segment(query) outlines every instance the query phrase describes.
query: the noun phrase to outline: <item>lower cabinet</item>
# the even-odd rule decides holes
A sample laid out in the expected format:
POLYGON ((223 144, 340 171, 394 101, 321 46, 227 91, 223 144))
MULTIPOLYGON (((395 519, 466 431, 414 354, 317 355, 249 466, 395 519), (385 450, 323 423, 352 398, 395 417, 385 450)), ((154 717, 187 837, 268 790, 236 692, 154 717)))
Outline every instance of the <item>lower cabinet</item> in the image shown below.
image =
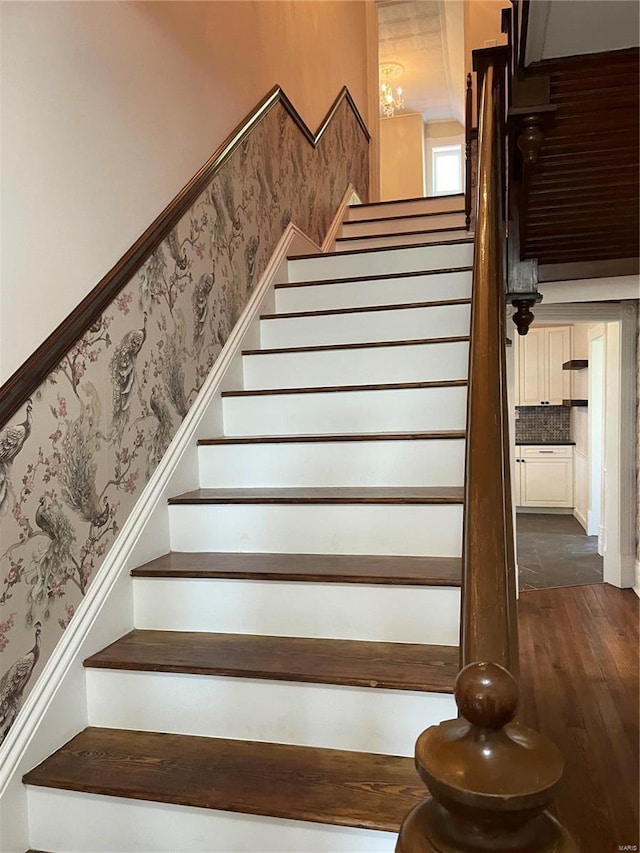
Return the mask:
POLYGON ((523 507, 573 507, 573 446, 523 446, 515 447, 515 465, 514 496, 516 505, 523 507))

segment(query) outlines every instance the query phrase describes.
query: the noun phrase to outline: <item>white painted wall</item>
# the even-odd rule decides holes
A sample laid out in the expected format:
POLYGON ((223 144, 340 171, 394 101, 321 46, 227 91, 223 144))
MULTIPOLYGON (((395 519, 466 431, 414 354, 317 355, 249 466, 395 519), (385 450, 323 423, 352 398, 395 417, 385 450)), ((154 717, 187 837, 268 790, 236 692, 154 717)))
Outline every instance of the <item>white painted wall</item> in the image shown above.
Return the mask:
POLYGON ((0 94, 2 105, 1 157, 0 382, 5 381, 108 271, 243 118, 275 83, 281 84, 309 126, 315 131, 340 89, 346 83, 367 121, 366 5, 364 0, 346 3, 306 0, 217 2, 3 2, 0 6, 2 74, 0 94))

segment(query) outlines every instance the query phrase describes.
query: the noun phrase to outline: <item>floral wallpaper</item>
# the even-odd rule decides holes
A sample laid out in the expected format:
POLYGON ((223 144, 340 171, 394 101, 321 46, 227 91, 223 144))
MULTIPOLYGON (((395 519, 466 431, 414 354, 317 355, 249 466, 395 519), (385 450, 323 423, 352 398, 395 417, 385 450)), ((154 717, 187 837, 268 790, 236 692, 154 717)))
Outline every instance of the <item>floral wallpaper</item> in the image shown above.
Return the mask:
POLYGON ((292 221, 320 244, 350 181, 364 201, 368 196, 368 143, 347 101, 343 100, 315 150, 278 102, 220 168, 207 189, 99 319, 76 344, 9 425, 0 431, 0 744, 10 728, 23 701, 90 584, 139 495, 163 455, 234 326, 288 223, 292 221))

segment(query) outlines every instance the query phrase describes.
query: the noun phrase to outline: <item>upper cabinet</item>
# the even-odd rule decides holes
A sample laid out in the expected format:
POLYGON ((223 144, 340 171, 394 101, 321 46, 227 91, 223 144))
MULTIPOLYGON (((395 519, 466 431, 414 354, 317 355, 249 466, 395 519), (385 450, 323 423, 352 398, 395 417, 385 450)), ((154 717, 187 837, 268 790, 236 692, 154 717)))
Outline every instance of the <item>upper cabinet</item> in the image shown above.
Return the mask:
POLYGON ((570 397, 570 374, 563 370, 562 364, 571 358, 571 326, 554 326, 533 328, 523 337, 517 336, 515 344, 515 403, 520 406, 561 405, 563 400, 570 397))

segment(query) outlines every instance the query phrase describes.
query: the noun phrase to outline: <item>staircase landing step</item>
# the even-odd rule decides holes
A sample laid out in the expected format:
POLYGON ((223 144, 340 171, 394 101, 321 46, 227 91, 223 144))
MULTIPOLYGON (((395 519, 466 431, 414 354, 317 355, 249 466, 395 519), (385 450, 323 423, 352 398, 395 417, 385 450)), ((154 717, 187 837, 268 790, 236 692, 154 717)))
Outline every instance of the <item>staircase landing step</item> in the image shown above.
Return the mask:
POLYGON ((436 586, 461 587, 461 562, 460 558, 356 555, 295 554, 251 553, 171 552, 132 570, 132 577, 161 578, 239 579, 267 581, 333 583, 358 583, 392 585, 436 586))
POLYGON ((247 488, 231 489, 203 488, 187 492, 169 499, 169 505, 200 504, 329 504, 333 505, 372 504, 459 504, 463 502, 463 487, 456 487, 434 486, 430 487, 393 487, 389 488, 367 487, 350 487, 328 488, 323 487, 301 488, 247 488))
POLYGON ((119 797, 385 831, 396 833, 405 814, 425 797, 425 790, 417 775, 412 758, 277 744, 125 730, 87 728, 24 777, 24 783, 31 785, 119 797))
POLYGON ((448 646, 236 634, 145 630, 134 630, 85 661, 85 667, 154 672, 164 672, 276 680, 443 693, 452 693, 459 666, 458 647, 448 646))

